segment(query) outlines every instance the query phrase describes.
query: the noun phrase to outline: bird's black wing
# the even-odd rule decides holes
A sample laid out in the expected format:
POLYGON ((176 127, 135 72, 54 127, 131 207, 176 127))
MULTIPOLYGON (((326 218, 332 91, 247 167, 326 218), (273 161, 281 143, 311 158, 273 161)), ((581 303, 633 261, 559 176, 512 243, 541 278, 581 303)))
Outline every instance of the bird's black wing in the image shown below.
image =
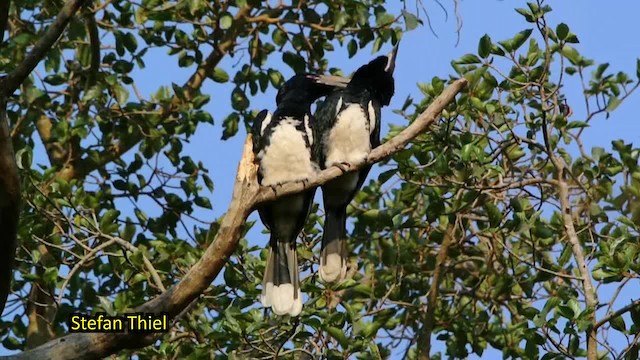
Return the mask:
MULTIPOLYGON (((381 143, 380 137, 381 131, 381 107, 376 101, 373 105, 375 118, 373 121, 376 127, 371 131, 370 138, 372 149, 378 147, 381 143)), ((371 116, 368 113, 367 116, 371 116)), ((371 119, 368 120, 371 121, 371 119)), ((371 100, 374 101, 376 100, 371 100)))
POLYGON ((252 129, 253 145, 253 150, 256 155, 262 149, 264 145, 263 136, 263 130, 271 119, 271 115, 268 110, 264 109, 257 115, 253 123, 252 129))
MULTIPOLYGON (((332 93, 321 103, 317 107, 314 117, 313 135, 314 141, 313 151, 321 168, 324 168, 325 155, 322 147, 324 143, 324 137, 328 135, 328 134, 335 124, 338 111, 338 104, 342 102, 343 92, 342 90, 337 90, 332 93)), ((344 107, 344 102, 341 107, 344 107)))

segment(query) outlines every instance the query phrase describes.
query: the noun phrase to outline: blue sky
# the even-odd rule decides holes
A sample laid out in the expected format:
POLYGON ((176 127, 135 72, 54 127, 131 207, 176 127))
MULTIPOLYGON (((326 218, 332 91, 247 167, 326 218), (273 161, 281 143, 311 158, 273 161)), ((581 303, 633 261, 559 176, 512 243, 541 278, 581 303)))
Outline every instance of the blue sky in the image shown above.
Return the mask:
MULTIPOLYGON (((403 123, 403 119, 390 111, 400 107, 408 95, 420 100, 420 93, 416 86, 416 82, 429 82, 434 75, 445 78, 452 73, 450 62, 467 53, 476 53, 479 38, 486 33, 495 41, 511 38, 516 32, 533 27, 512 9, 527 6, 524 1, 471 0, 461 1, 459 11, 463 22, 458 45, 455 16, 447 0, 442 1, 449 12, 447 21, 441 8, 432 0, 424 0, 437 37, 425 26, 405 34, 400 47, 395 74, 396 94, 391 104, 383 113, 383 136, 389 123, 403 123)), ((631 0, 611 2, 593 0, 567 1, 548 1, 554 11, 547 17, 551 26, 564 21, 578 36, 581 42, 576 46, 582 55, 600 62, 610 62, 610 71, 625 71, 633 77, 635 73, 636 58, 640 57, 640 42, 637 38, 638 31, 637 16, 640 12, 640 2, 631 0)), ((204 108, 214 116, 215 126, 201 126, 189 144, 185 144, 184 149, 196 161, 202 161, 209 170, 216 187, 211 196, 214 211, 196 210, 197 218, 212 219, 223 214, 229 202, 236 168, 244 140, 244 131, 242 127, 239 134, 227 141, 220 141, 222 120, 230 112, 229 97, 232 84, 221 85, 208 81, 202 90, 212 96, 211 102, 204 108)), ((611 140, 620 138, 637 145, 640 140, 640 124, 638 117, 640 110, 640 94, 636 94, 618 108, 608 120, 599 119, 585 132, 584 141, 587 148, 594 146, 611 148, 611 140)), ((135 82, 145 96, 153 93, 160 86, 168 86, 172 81, 181 85, 190 74, 192 69, 180 69, 175 66, 175 58, 169 57, 164 50, 151 50, 145 60, 146 68, 134 74, 135 82)), ((338 49, 329 56, 330 66, 341 68, 347 74, 373 57, 369 49, 363 50, 354 59, 348 59, 346 50, 338 49)), ((577 78, 569 78, 565 87, 577 121, 584 112, 584 103, 577 78)), ((251 99, 251 107, 256 110, 272 107, 276 91, 270 90, 251 99)), ((262 226, 258 223, 250 234, 251 242, 266 244, 268 236, 260 233, 262 226)), ((271 66, 279 68, 286 77, 294 75, 286 65, 279 65, 276 60, 271 60, 271 66)), ((40 154, 35 156, 36 162, 47 163, 42 149, 36 149, 40 154)), ((234 63, 227 61, 221 65, 231 74, 236 71, 228 67, 234 63)), ((396 7, 388 5, 395 13, 399 12, 400 1, 396 7)), ((387 53, 388 45, 380 51, 387 53)), ((257 220, 255 213, 250 219, 257 220)))

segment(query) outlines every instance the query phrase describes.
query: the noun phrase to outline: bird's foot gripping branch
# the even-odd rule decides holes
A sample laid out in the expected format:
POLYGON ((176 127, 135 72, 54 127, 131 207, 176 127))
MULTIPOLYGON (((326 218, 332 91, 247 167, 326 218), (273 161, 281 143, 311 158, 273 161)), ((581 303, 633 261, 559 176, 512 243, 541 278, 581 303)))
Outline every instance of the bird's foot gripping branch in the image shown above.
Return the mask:
MULTIPOLYGON (((259 205, 286 195, 299 193, 307 189, 319 186, 343 174, 342 170, 335 166, 328 168, 306 183, 298 182, 285 183, 274 191, 271 187, 259 187, 257 180, 257 167, 254 162, 251 135, 245 143, 243 155, 238 168, 231 203, 214 240, 199 260, 180 281, 157 297, 136 308, 131 312, 161 314, 166 313, 169 319, 174 319, 206 290, 219 273, 236 248, 242 233, 243 226, 249 214, 259 205)), ((10 357, 14 359, 99 359, 116 353, 123 349, 141 348, 150 344, 157 340, 157 335, 136 333, 117 334, 109 333, 86 332, 70 334, 54 340, 36 348, 10 357)), ((358 163, 349 164, 348 170, 353 171, 377 162, 401 150, 413 139, 425 131, 434 123, 445 108, 468 83, 464 78, 452 82, 429 106, 424 112, 403 131, 372 151, 365 160, 358 163)))

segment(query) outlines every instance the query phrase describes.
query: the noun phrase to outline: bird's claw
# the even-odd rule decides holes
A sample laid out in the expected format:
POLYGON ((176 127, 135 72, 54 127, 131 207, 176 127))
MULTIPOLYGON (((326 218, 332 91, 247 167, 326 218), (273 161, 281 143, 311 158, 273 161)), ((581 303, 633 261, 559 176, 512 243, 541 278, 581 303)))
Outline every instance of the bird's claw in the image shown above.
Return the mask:
POLYGON ((337 167, 344 173, 349 172, 350 170, 350 163, 344 162, 340 162, 342 163, 336 163, 333 165, 337 167))
POLYGON ((302 183, 305 188, 307 187, 309 183, 309 179, 308 178, 302 178, 304 179, 295 180, 297 181, 295 182, 302 183))
POLYGON ((272 193, 277 194, 277 188, 283 186, 279 183, 275 183, 277 184, 273 184, 269 185, 269 188, 274 192, 272 193))

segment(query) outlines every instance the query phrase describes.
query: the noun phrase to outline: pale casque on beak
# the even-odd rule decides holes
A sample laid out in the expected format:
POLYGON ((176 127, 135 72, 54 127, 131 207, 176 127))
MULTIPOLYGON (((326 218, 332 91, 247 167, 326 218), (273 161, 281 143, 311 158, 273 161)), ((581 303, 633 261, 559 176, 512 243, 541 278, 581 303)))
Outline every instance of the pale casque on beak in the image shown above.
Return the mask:
POLYGON ((393 74, 395 68, 395 64, 398 50, 399 46, 399 41, 387 55, 388 61, 385 70, 388 73, 393 74))
MULTIPOLYGON (((350 78, 334 75, 316 75, 315 81, 318 83, 340 88, 345 88, 350 81, 350 78)), ((384 70, 388 73, 393 74, 395 68, 395 64, 398 50, 399 46, 399 41, 394 47, 387 55, 387 65, 384 70)))
POLYGON ((318 83, 336 87, 341 88, 345 88, 351 79, 343 77, 342 76, 330 75, 317 75, 317 79, 315 81, 318 83))

